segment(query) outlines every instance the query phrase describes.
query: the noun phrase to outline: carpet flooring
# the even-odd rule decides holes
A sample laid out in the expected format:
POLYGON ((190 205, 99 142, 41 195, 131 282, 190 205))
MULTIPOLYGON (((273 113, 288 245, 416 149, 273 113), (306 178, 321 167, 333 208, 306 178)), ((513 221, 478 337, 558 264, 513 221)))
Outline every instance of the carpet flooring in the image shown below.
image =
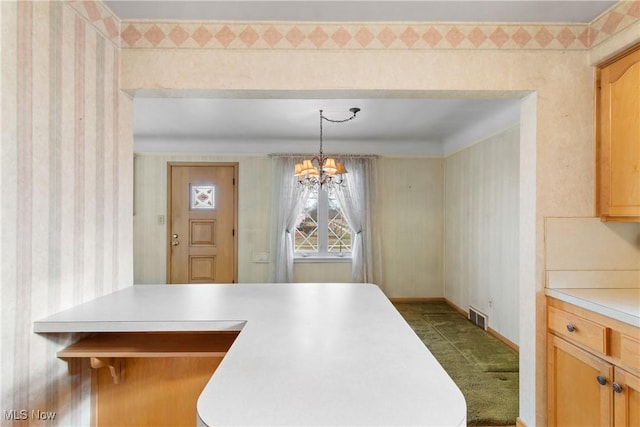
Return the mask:
POLYGON ((495 426, 514 425, 518 412, 518 398, 519 376, 518 353, 493 336, 473 324, 444 302, 427 302, 425 303, 395 303, 394 305, 461 390, 467 402, 467 422, 469 426, 495 426))

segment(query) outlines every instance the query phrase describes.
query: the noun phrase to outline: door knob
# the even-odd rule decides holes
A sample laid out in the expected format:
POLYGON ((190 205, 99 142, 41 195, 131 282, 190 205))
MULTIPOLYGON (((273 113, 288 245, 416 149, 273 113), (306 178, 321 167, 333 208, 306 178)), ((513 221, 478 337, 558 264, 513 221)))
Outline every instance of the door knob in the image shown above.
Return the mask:
POLYGON ((175 240, 171 242, 171 245, 174 246, 174 247, 179 245, 179 241, 175 240))

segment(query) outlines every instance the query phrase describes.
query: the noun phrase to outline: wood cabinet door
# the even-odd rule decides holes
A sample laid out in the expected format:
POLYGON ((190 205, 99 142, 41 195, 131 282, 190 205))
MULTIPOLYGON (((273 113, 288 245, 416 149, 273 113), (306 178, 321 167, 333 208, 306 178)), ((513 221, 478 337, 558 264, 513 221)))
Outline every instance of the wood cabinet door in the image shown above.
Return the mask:
POLYGON ((640 220, 640 46, 600 70, 598 120, 598 193, 599 213, 604 216, 636 217, 635 220, 640 220))
POLYGON ((613 398, 611 388, 611 384, 613 380, 613 366, 581 349, 553 335, 548 334, 548 422, 549 426, 557 426, 561 427, 570 426, 582 427, 589 426, 613 426, 613 398))
POLYGON ((237 197, 236 186, 237 164, 187 164, 176 163, 169 164, 168 179, 168 242, 167 283, 235 283, 237 279, 237 197))
POLYGON ((620 388, 614 390, 615 422, 616 427, 635 427, 640 426, 640 377, 639 377, 619 368, 615 368, 615 382, 620 388))

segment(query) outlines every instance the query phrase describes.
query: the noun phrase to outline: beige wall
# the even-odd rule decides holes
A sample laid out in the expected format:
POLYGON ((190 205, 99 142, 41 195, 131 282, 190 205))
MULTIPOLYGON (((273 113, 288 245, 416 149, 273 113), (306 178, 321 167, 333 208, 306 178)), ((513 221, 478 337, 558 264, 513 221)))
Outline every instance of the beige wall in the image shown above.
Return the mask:
POLYGON ((519 124, 448 157, 445 162, 445 232, 444 265, 445 273, 444 296, 465 311, 470 304, 488 316, 488 326, 513 342, 518 344, 519 302, 518 275, 519 221, 519 151, 520 139, 519 124))
MULTIPOLYGON (((90 369, 86 366, 70 376, 66 363, 55 357, 57 351, 72 340, 71 336, 45 336, 32 334, 32 321, 132 284, 132 99, 120 92, 118 31, 117 22, 99 6, 53 2, 4 2, 0 3, 2 23, 2 73, 1 218, 1 313, 1 409, 5 426, 4 411, 13 409, 56 411, 56 419, 46 425, 90 425, 90 369)), ((20 425, 38 424, 32 420, 16 422, 20 425)))
MULTIPOLYGON (((240 283, 269 283, 269 263, 262 260, 261 254, 269 254, 271 187, 271 158, 266 155, 241 155, 189 154, 139 153, 135 158, 134 245, 134 280, 136 284, 153 284, 166 283, 166 224, 159 224, 159 215, 166 218, 167 172, 167 162, 239 162, 238 262, 238 279, 240 283)), ((299 262, 294 265, 294 282, 351 282, 351 263, 321 263, 299 262)))
MULTIPOLYGON (((379 221, 376 239, 383 244, 383 250, 375 258, 375 278, 388 295, 402 297, 443 297, 442 266, 442 229, 443 159, 379 158, 378 162, 379 178, 379 221)), ((166 224, 159 224, 158 216, 166 215, 166 183, 167 161, 182 161, 239 162, 239 282, 269 282, 269 264, 257 260, 256 254, 269 253, 270 215, 270 158, 265 155, 230 155, 138 153, 135 158, 134 249, 135 284, 166 283, 166 224)), ((294 282, 351 282, 351 264, 347 262, 330 263, 296 262, 294 266, 294 282)))
POLYGON ((294 283, 350 283, 352 280, 351 262, 295 262, 293 272, 294 283))
POLYGON ((380 251, 374 270, 375 281, 389 297, 443 297, 442 253, 443 241, 443 184, 444 160, 439 158, 391 158, 385 157, 378 160, 378 182, 379 188, 377 217, 379 218, 377 240, 380 251))
POLYGON ((136 154, 135 161, 134 246, 135 283, 146 284, 157 284, 166 283, 166 224, 159 224, 158 216, 164 215, 166 220, 167 204, 167 162, 187 161, 196 162, 239 162, 238 239, 238 280, 242 283, 268 283, 269 267, 268 263, 254 261, 256 253, 269 253, 269 246, 271 159, 264 155, 254 155, 172 154, 144 154, 136 154))
POLYGON ((603 222, 598 218, 547 218, 545 222, 546 270, 546 286, 550 288, 640 288, 640 223, 630 224, 611 222, 603 222))

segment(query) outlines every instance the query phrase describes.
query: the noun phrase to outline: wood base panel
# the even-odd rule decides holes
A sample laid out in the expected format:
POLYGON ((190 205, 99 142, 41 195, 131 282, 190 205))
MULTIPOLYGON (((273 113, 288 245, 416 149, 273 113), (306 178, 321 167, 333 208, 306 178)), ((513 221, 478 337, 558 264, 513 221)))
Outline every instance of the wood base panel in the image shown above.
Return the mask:
POLYGON ((94 371, 93 381, 94 421, 98 427, 197 426, 197 399, 221 361, 223 357, 160 357, 138 358, 124 358, 123 380, 115 385, 108 369, 101 368, 94 371))

